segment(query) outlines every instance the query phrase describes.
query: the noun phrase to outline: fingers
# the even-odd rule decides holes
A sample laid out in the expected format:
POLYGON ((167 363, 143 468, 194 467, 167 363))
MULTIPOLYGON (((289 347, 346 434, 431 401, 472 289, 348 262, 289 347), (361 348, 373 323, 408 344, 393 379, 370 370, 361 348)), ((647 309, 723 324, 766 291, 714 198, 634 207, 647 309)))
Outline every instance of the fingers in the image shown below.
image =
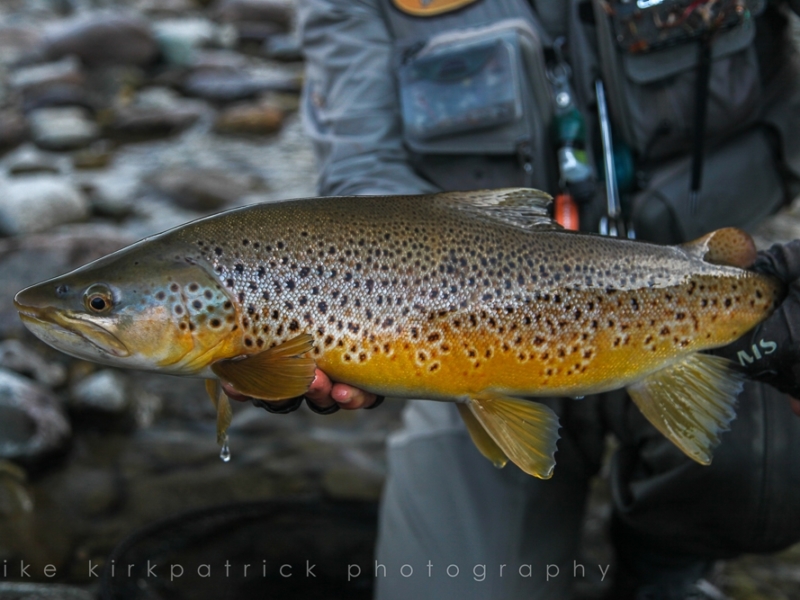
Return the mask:
POLYGON ((307 399, 322 409, 337 403, 342 409, 351 410, 370 407, 375 401, 376 396, 345 384, 337 383, 332 383, 325 373, 317 368, 315 379, 310 389, 305 395, 307 399))
POLYGON ((332 406, 335 402, 331 395, 332 383, 325 373, 318 369, 315 372, 315 378, 308 391, 304 394, 307 400, 314 403, 318 407, 323 409, 332 406))
POLYGON ((376 401, 376 395, 364 391, 344 384, 337 383, 333 385, 331 392, 331 397, 339 404, 342 409, 353 410, 370 407, 376 401))
MULTIPOLYGON (((363 408, 368 408, 376 402, 376 395, 345 384, 331 382, 330 378, 318 368, 315 373, 315 378, 308 390, 304 395, 308 402, 313 403, 317 408, 325 409, 337 404, 343 409, 352 410, 363 408)), ((221 382, 223 391, 233 400, 242 401, 248 401, 250 398, 236 391, 230 383, 221 382)))

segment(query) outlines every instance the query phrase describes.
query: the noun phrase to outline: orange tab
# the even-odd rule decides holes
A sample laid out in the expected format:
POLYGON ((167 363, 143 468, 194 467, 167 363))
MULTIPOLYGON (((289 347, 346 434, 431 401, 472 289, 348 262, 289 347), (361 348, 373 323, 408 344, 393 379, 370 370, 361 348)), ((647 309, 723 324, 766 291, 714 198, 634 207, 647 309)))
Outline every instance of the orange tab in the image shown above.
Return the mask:
POLYGON ((434 16, 440 14, 453 11, 478 1, 479 0, 393 0, 394 5, 400 10, 404 12, 415 16, 426 17, 434 16))

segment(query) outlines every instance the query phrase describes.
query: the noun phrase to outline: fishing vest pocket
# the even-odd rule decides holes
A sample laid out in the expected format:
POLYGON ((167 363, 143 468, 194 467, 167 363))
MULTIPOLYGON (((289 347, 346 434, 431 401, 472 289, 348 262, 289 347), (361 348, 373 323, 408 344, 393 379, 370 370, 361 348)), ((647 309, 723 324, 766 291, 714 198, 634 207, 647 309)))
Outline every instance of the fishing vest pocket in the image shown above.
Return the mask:
POLYGON ((523 19, 508 19, 486 26, 438 33, 424 41, 399 47, 397 73, 404 139, 409 149, 420 154, 516 154, 521 144, 529 144, 534 157, 545 149, 546 125, 550 121, 552 110, 540 35, 523 19))
POLYGON ((710 231, 724 227, 737 227, 750 231, 784 204, 786 195, 776 160, 778 141, 770 127, 756 125, 720 145, 708 149, 704 163, 704 182, 696 207, 692 208, 689 191, 691 159, 687 157, 667 161, 648 174, 648 180, 643 189, 634 196, 632 207, 632 221, 638 236, 642 239, 659 243, 674 244, 697 238, 710 231))
MULTIPOLYGON (((601 71, 605 82, 614 126, 624 141, 645 160, 660 160, 691 150, 698 89, 698 68, 705 18, 713 3, 682 0, 592 0, 596 18, 601 71)), ((744 129, 756 120, 761 91, 758 63, 754 46, 755 26, 752 18, 765 7, 765 0, 719 0, 719 11, 710 15, 719 21, 710 41, 710 72, 704 138, 710 141, 744 129)))

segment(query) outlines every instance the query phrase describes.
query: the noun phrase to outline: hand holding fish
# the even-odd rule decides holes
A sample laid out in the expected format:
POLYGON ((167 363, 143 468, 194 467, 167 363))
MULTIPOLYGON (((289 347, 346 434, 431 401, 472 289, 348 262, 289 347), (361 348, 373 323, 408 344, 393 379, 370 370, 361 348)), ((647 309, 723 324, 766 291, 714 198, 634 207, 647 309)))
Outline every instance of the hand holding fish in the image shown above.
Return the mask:
MULTIPOLYGON (((320 414, 329 414, 336 411, 331 409, 335 406, 345 410, 368 409, 376 407, 378 398, 376 395, 345 384, 332 382, 326 374, 317 368, 314 380, 308 390, 302 397, 314 411, 320 414)), ((222 390, 232 399, 238 401, 249 401, 253 398, 238 393, 232 385, 226 382, 222 382, 222 390)), ((266 403, 260 405, 270 412, 284 412, 278 407, 271 407, 266 403)), ((295 408, 299 407, 299 402, 291 405, 295 408)), ((293 403, 295 399, 290 399, 285 403, 293 403)))

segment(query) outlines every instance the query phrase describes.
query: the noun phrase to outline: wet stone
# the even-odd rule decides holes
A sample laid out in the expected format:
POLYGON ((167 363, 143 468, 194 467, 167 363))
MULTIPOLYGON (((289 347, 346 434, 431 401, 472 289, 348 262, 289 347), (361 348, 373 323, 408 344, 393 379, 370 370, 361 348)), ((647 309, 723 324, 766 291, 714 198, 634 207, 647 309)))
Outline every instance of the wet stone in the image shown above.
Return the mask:
POLYGON ((12 90, 23 92, 32 88, 37 88, 65 83, 82 85, 85 80, 79 61, 72 55, 55 62, 23 67, 11 73, 8 80, 12 90))
POLYGON ((275 133, 281 129, 284 119, 284 111, 274 106, 266 104, 256 104, 254 105, 243 105, 230 107, 221 112, 216 120, 214 128, 216 132, 227 134, 246 134, 263 135, 275 133))
POLYGON ((34 27, 13 25, 0 27, 0 64, 7 65, 12 65, 18 63, 26 56, 34 54, 41 41, 41 34, 37 28, 34 27))
POLYGON ((289 28, 294 17, 293 7, 289 3, 266 0, 222 0, 216 5, 215 16, 220 22, 237 23, 273 23, 285 31, 289 28))
POLYGON ((88 216, 89 208, 87 200, 67 179, 47 174, 36 174, 17 177, 0 184, 3 201, 0 205, 0 233, 7 235, 41 232, 61 224, 84 220, 88 216))
POLYGON ((12 175, 28 175, 38 173, 59 174, 61 170, 58 159, 53 155, 42 151, 32 144, 26 144, 8 155, 4 161, 7 166, 8 172, 12 175))
POLYGON ((33 139, 38 146, 50 150, 69 150, 84 147, 97 138, 100 132, 98 127, 94 121, 90 119, 86 109, 79 107, 62 107, 60 108, 41 108, 31 111, 28 116, 31 126, 33 139))
POLYGON ((264 52, 267 57, 274 60, 289 62, 299 61, 303 60, 303 51, 299 40, 296 35, 281 34, 272 36, 264 42, 264 52))
POLYGON ((177 67, 186 67, 191 65, 194 61, 197 51, 201 48, 213 46, 220 44, 220 33, 217 25, 207 20, 199 18, 192 19, 178 19, 161 21, 154 25, 155 35, 161 49, 162 55, 169 65, 177 67))
POLYGON ((86 377, 72 386, 70 397, 70 406, 74 408, 93 410, 109 413, 123 413, 130 404, 128 392, 129 385, 126 377, 118 371, 110 369, 104 369, 86 377))
POLYGON ((217 169, 171 168, 152 175, 146 180, 151 186, 169 198, 180 207, 199 212, 214 211, 233 203, 241 197, 260 188, 260 181, 246 175, 236 176, 217 169))
POLYGON ((59 23, 47 31, 42 49, 43 53, 52 59, 73 55, 79 58, 87 67, 128 64, 135 65, 148 65, 155 61, 159 53, 159 48, 148 22, 134 16, 96 13, 91 15, 59 23))
POLYGON ((224 71, 222 72, 201 72, 190 75, 183 84, 183 89, 186 94, 202 98, 210 101, 224 103, 254 98, 265 92, 272 91, 288 91, 299 92, 300 84, 298 78, 287 76, 258 76, 246 73, 224 71))
POLYGON ((0 458, 11 459, 27 462, 33 462, 64 448, 71 436, 71 428, 58 399, 48 391, 25 378, 5 369, 0 369, 0 458))
POLYGON ((62 364, 45 360, 39 353, 19 340, 10 339, 0 342, 0 367, 28 376, 45 386, 52 388, 57 387, 65 383, 67 376, 66 370, 62 364))
POLYGON ((27 122, 23 114, 11 108, 10 110, 0 111, 0 153, 13 148, 25 141, 28 136, 29 130, 27 122))
POLYGON ((95 596, 90 592, 80 588, 72 586, 56 584, 12 583, 0 583, 0 600, 93 600, 95 596))

